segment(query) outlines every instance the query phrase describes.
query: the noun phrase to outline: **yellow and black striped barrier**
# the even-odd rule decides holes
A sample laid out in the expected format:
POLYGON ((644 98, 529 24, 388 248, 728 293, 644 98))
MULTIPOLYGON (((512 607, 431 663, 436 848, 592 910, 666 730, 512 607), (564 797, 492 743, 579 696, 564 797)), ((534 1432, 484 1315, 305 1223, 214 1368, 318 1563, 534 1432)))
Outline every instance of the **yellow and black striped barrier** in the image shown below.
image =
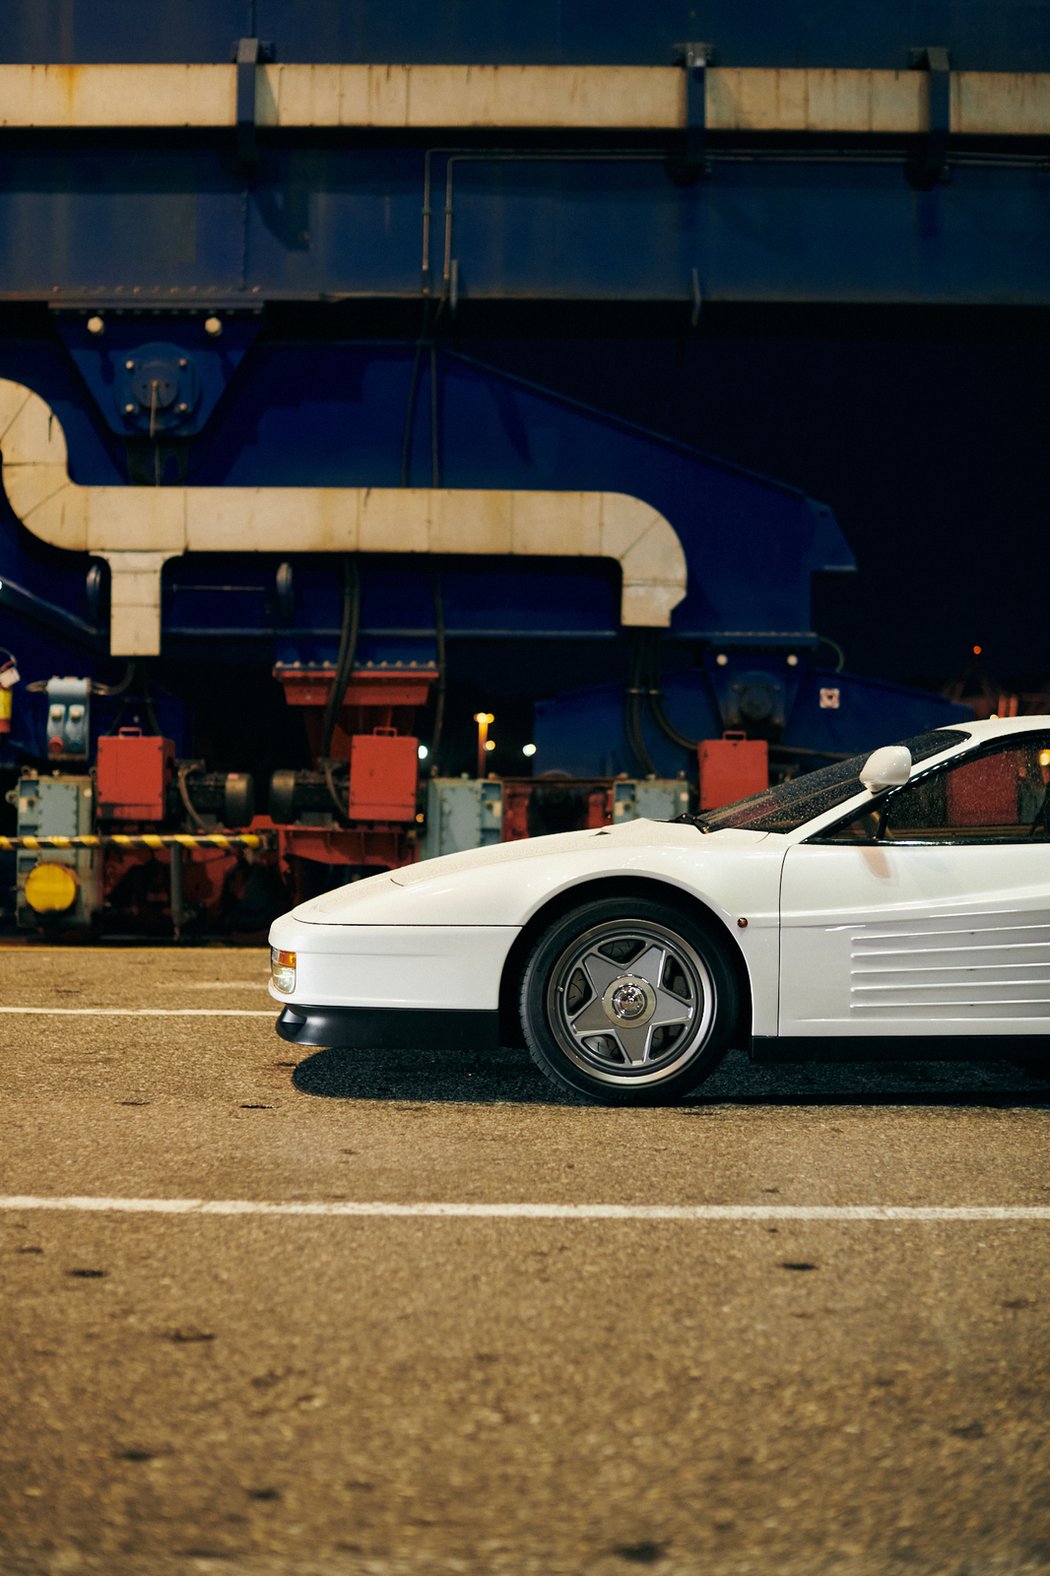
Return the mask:
POLYGON ((0 850, 102 848, 106 847, 159 849, 172 846, 189 848, 262 849, 271 847, 273 835, 266 833, 229 834, 225 833, 197 834, 111 834, 104 835, 85 834, 77 836, 32 836, 12 837, 0 836, 0 850))

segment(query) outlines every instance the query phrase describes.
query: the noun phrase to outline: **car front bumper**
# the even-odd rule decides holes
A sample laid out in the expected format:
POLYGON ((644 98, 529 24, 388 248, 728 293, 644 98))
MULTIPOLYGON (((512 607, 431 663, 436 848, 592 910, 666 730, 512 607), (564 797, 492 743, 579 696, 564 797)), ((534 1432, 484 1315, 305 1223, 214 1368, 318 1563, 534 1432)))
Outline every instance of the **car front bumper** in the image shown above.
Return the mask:
POLYGON ((278 1035, 293 1044, 309 1048, 495 1050, 500 1042, 498 1011, 321 1006, 288 1003, 275 1022, 278 1035))

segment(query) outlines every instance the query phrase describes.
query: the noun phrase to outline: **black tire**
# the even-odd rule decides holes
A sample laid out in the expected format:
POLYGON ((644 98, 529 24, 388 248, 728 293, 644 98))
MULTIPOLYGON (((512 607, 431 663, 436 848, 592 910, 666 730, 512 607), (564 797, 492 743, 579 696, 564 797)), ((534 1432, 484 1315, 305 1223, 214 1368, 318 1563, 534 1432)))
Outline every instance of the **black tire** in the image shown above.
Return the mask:
POLYGON ((618 898, 588 902, 557 921, 537 940, 524 971, 520 1009, 525 1039, 536 1066, 558 1086, 607 1104, 652 1105, 676 1100, 696 1087, 717 1065, 729 1044, 739 1016, 739 991, 724 949, 705 925, 655 900, 618 898))

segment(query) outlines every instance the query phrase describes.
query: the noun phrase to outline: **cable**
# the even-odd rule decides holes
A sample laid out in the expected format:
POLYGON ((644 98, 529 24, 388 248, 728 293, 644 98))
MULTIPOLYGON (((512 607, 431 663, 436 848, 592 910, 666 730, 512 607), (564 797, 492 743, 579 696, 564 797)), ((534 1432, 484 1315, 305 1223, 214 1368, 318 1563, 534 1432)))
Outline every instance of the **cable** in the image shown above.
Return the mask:
POLYGON ((819 635, 820 643, 831 648, 835 654, 836 658, 835 672, 842 672, 845 665, 845 654, 843 648, 835 641, 825 635, 819 635))
POLYGON ((122 695, 129 689, 135 676, 137 665, 135 659, 130 659, 126 665, 124 675, 116 685, 105 685, 91 680, 91 693, 105 697, 114 697, 122 695))
POLYGON ((349 820, 349 790, 345 804, 340 797, 335 786, 334 777, 334 762, 326 756, 321 762, 322 770, 327 790, 334 806, 343 819, 349 820))
POLYGON ((625 729, 629 746, 644 775, 656 776, 656 768, 645 741, 642 710, 643 686, 643 669, 645 661, 644 637, 639 633, 633 640, 630 676, 625 698, 625 729))
POLYGON ((147 664, 143 661, 137 668, 141 683, 142 704, 146 719, 153 735, 160 735, 161 731, 151 698, 149 687, 147 664))
POLYGON ((179 765, 177 773, 177 789, 184 808, 189 819, 194 826, 202 830, 206 829, 205 822, 192 803, 188 793, 187 779, 190 774, 197 769, 197 763, 184 762, 179 765))
POLYGON ((445 623, 440 574, 432 570, 431 579, 434 613, 436 656, 438 676, 435 692, 435 707, 430 749, 431 766, 436 766, 438 752, 442 736, 446 694, 447 674, 445 623))
MULTIPOLYGON (((659 636, 654 630, 645 643, 645 657, 643 686, 650 711, 661 732, 674 744, 694 755, 701 741, 685 735, 672 723, 665 710, 662 693, 659 653, 659 636)), ((639 637, 641 645, 644 637, 639 637)))
POLYGON ((339 648, 332 686, 326 703, 323 720, 321 756, 329 756, 336 720, 348 685, 356 650, 360 617, 360 579, 356 561, 348 556, 343 559, 343 605, 339 648))

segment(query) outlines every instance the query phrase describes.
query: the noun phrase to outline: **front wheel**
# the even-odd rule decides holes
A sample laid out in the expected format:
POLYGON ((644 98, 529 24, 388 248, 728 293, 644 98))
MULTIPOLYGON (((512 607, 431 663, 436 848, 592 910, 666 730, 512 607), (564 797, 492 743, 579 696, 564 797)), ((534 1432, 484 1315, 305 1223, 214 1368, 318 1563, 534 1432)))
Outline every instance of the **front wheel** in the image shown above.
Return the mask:
POLYGON ((554 923, 536 944, 524 969, 520 1015, 532 1059, 554 1083, 602 1102, 616 1104, 657 1104, 675 1099, 691 1090, 716 1066, 727 1046, 738 1017, 738 990, 724 951, 704 926, 668 906, 649 900, 615 899, 588 903, 554 923))

